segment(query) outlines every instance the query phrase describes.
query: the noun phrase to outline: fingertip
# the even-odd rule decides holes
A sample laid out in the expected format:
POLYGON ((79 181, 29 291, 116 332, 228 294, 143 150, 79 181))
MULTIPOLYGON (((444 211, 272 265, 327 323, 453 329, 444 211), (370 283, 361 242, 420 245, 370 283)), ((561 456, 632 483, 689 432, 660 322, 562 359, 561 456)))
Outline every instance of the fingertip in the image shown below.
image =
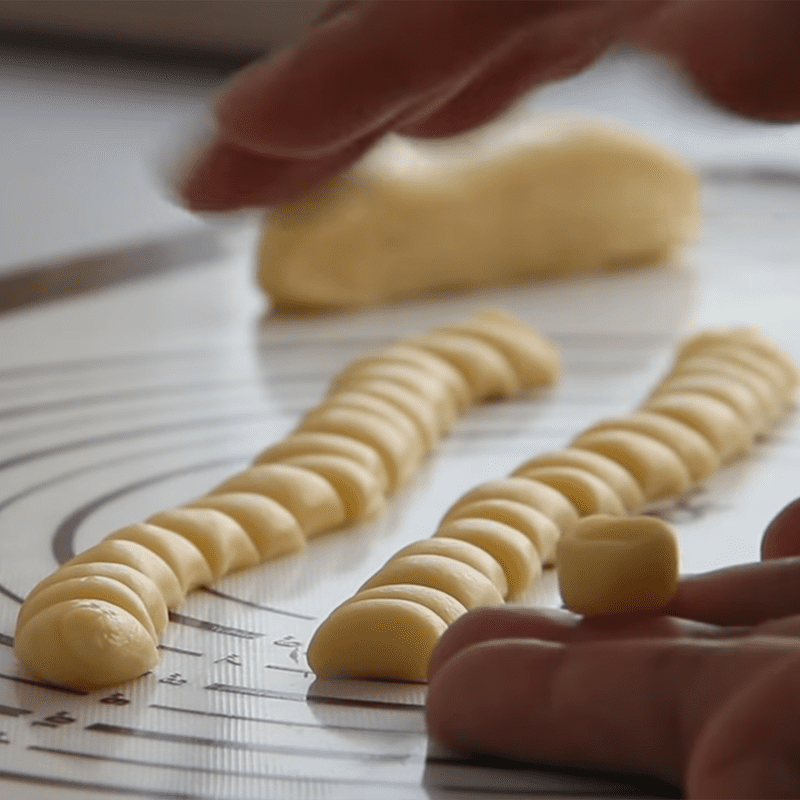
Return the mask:
POLYGON ((761 560, 769 560, 800 555, 800 497, 791 502, 781 510, 768 526, 763 537, 761 547, 761 560))

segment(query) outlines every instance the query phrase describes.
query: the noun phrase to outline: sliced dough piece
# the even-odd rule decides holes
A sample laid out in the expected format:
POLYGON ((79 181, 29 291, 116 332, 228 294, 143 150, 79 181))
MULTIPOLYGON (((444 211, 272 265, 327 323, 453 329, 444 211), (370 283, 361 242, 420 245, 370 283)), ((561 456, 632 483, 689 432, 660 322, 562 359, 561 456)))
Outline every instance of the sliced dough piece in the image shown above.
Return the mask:
POLYGON ((14 645, 17 655, 31 673, 55 684, 87 689, 116 685, 139 677, 158 663, 159 657, 155 642, 146 628, 129 612, 113 604, 100 600, 69 600, 52 605, 27 621, 16 633, 14 645))
POLYGON ((351 436, 373 447, 382 458, 388 479, 389 490, 393 492, 409 480, 422 458, 422 452, 417 439, 411 439, 384 418, 374 414, 332 406, 323 406, 311 412, 303 419, 298 427, 299 432, 320 432, 351 436))
POLYGON ((444 525, 448 520, 462 517, 460 511, 465 506, 484 500, 512 500, 536 509, 555 522, 562 534, 568 534, 577 523, 580 517, 579 512, 563 493, 544 483, 523 477, 515 476, 484 483, 469 491, 456 502, 447 513, 439 525, 444 525))
POLYGON ((668 376, 650 395, 649 400, 666 394, 688 392, 708 395, 728 404, 745 422, 756 434, 765 431, 770 425, 769 412, 760 401, 757 394, 744 383, 729 380, 718 375, 698 375, 668 376))
POLYGON ((236 493, 246 493, 259 494, 274 500, 287 509, 297 521, 307 538, 335 529, 346 523, 347 513, 341 498, 329 481, 316 472, 283 463, 274 463, 254 466, 227 479, 212 490, 208 495, 236 493))
MULTIPOLYGON (((419 394, 396 383, 384 380, 374 379, 366 379, 362 381, 354 381, 350 390, 371 395, 389 403, 413 422, 423 440, 426 449, 430 450, 436 445, 441 435, 447 431, 443 428, 444 421, 439 418, 433 403, 419 394)), ((339 398, 339 394, 331 396, 339 398)))
POLYGON ((260 246, 258 274, 261 286, 278 307, 319 308, 357 306, 440 291, 510 283, 538 277, 581 273, 652 261, 663 256, 696 232, 700 217, 699 180, 684 163, 641 136, 613 126, 561 116, 541 116, 533 127, 529 118, 509 117, 484 131, 471 132, 443 143, 388 137, 351 171, 301 200, 272 212, 260 246))
MULTIPOLYGON (((368 362, 364 363, 358 362, 342 372, 334 381, 329 392, 329 396, 359 386, 365 381, 374 380, 389 381, 418 394, 435 408, 440 427, 447 432, 455 425, 460 413, 459 406, 444 377, 440 376, 426 368, 410 363, 388 360, 375 363, 368 362)), ((468 403, 472 402, 470 395, 468 403)))
POLYGON ((618 463, 598 453, 574 448, 564 448, 564 449, 539 455, 521 465, 515 472, 521 474, 529 474, 530 469, 541 467, 562 466, 573 467, 585 470, 595 475, 604 481, 622 501, 628 514, 635 511, 645 504, 644 494, 638 482, 632 474, 618 463))
POLYGON ((702 482, 720 469, 721 463, 719 456, 709 441, 695 429, 673 418, 646 411, 637 411, 625 417, 608 418, 593 425, 583 434, 612 430, 628 430, 643 434, 659 441, 676 452, 689 473, 692 482, 702 482))
POLYGON ((168 618, 168 608, 158 587, 152 579, 138 570, 125 564, 108 562, 91 562, 62 567, 38 583, 31 591, 25 600, 26 604, 41 590, 67 580, 96 576, 110 579, 124 584, 138 596, 144 604, 157 636, 161 635, 167 626, 168 618))
POLYGON ((384 506, 385 499, 379 478, 373 473, 367 470, 363 465, 343 456, 331 454, 306 454, 283 459, 281 463, 300 467, 317 473, 330 482, 339 495, 345 508, 347 516, 346 523, 351 524, 370 518, 379 512, 384 506))
POLYGON ((326 400, 317 408, 334 407, 352 408, 359 412, 363 411, 374 414, 383 418, 400 430, 410 439, 417 439, 420 452, 428 452, 431 448, 424 432, 420 430, 412 418, 395 405, 384 399, 361 390, 361 384, 355 384, 349 388, 328 396, 326 400))
POLYGON ((555 522, 537 509, 512 500, 496 499, 487 499, 466 504, 448 513, 440 525, 440 529, 455 520, 471 518, 483 518, 497 521, 510 526, 524 534, 532 543, 536 549, 543 564, 547 565, 552 563, 555 555, 555 545, 560 536, 560 532, 555 522))
POLYGON ((395 599, 415 602, 429 609, 438 615, 448 626, 467 613, 466 607, 453 597, 445 592, 426 586, 411 584, 397 584, 377 587, 361 591, 353 597, 348 599, 341 605, 371 599, 395 599))
POLYGON ((511 397, 519 394, 522 388, 520 380, 509 361, 498 348, 472 335, 452 333, 439 329, 408 342, 412 345, 431 352, 448 361, 463 374, 470 387, 473 401, 478 402, 489 399, 511 397))
POLYGON ((443 555, 419 554, 392 559, 363 585, 359 591, 379 586, 411 583, 431 587, 445 592, 455 598, 469 610, 479 607, 503 604, 503 598, 494 584, 481 572, 465 563, 443 555))
POLYGON ((726 347, 732 345, 742 346, 760 356, 777 364, 784 372, 788 387, 793 391, 800 383, 800 368, 795 360, 776 342, 759 329, 751 326, 742 326, 705 331, 684 342, 678 351, 677 360, 683 360, 695 354, 701 354, 718 345, 726 347))
POLYGON ((514 599, 525 593, 542 572, 542 563, 538 552, 532 541, 516 528, 493 519, 481 518, 465 518, 454 520, 440 527, 433 538, 443 537, 465 541, 483 549, 499 563, 505 572, 508 588, 507 599, 514 599))
POLYGON ((317 676, 324 678, 356 678, 418 682, 426 682, 430 660, 436 645, 447 627, 442 618, 425 606, 409 600, 382 598, 374 598, 345 603, 337 608, 316 631, 309 644, 307 656, 309 664, 317 676))
POLYGON ((279 462, 287 458, 306 455, 321 454, 341 456, 353 460, 375 476, 380 484, 381 492, 385 491, 388 484, 388 478, 382 458, 374 448, 359 440, 349 436, 318 432, 295 432, 285 439, 265 449, 254 459, 254 465, 279 462))
POLYGON ((305 547, 306 541, 303 531, 295 517, 282 505, 276 501, 263 495, 244 493, 230 493, 205 496, 186 505, 187 508, 208 508, 218 510, 234 519, 245 531, 251 539, 259 553, 262 562, 300 551, 305 547))
POLYGON ((533 389, 551 385, 557 381, 561 373, 562 361, 559 351, 541 334, 502 311, 493 309, 481 312, 474 317, 463 322, 449 324, 440 328, 443 332, 469 335, 485 341, 499 350, 511 364, 523 389, 533 389))
POLYGON ((479 547, 458 539, 439 536, 418 541, 404 547, 392 557, 399 558, 409 555, 425 554, 442 555, 462 562, 476 569, 486 576, 496 587, 504 599, 508 594, 508 582, 502 567, 489 553, 479 547))
POLYGON ((745 347, 732 344, 721 344, 705 347, 701 351, 703 356, 720 358, 754 371, 778 389, 782 398, 786 401, 790 399, 793 391, 792 382, 780 365, 771 360, 760 355, 745 347))
POLYGON ((158 644, 158 635, 144 602, 134 591, 124 584, 111 578, 96 575, 77 578, 71 578, 51 585, 27 597, 20 610, 17 621, 17 628, 24 625, 32 617, 57 603, 74 600, 101 600, 123 609, 133 616, 148 631, 154 643, 158 644))
POLYGON ((619 463, 633 474, 639 482, 648 501, 653 501, 685 491, 691 484, 691 477, 687 468, 676 452, 660 441, 648 435, 629 429, 609 429, 595 430, 582 434, 570 446, 597 452, 619 463))
POLYGON ((135 542, 149 549, 160 557, 167 563, 178 579, 184 594, 213 581, 213 572, 199 549, 187 539, 169 530, 146 523, 136 523, 117 530, 105 537, 109 541, 122 540, 135 542))
POLYGON ((515 473, 542 482, 563 493, 578 510, 581 517, 600 513, 622 515, 626 513, 625 505, 620 497, 607 482, 585 469, 571 466, 533 466, 515 470, 515 473))
POLYGON ((260 555, 252 541, 241 526, 229 516, 213 509, 187 508, 180 508, 160 512, 147 519, 148 523, 174 532, 186 538, 200 550, 211 569, 214 580, 237 570, 254 566, 260 562, 260 555))
POLYGON ((710 441, 724 463, 750 449, 756 433, 727 403, 707 395, 691 392, 673 392, 659 395, 642 404, 643 409, 671 417, 694 428, 710 441))
POLYGON ((660 519, 648 516, 629 518, 596 516, 582 520, 573 535, 559 542, 557 561, 559 586, 565 605, 574 612, 586 615, 611 614, 656 610, 665 606, 677 591, 679 572, 679 555, 677 538, 671 528, 660 519))
POLYGON ((105 539, 96 545, 75 556, 64 564, 62 568, 80 564, 92 564, 96 562, 120 563, 138 571, 151 579, 156 585, 168 608, 174 608, 184 599, 185 594, 175 573, 165 560, 147 547, 133 541, 105 539))

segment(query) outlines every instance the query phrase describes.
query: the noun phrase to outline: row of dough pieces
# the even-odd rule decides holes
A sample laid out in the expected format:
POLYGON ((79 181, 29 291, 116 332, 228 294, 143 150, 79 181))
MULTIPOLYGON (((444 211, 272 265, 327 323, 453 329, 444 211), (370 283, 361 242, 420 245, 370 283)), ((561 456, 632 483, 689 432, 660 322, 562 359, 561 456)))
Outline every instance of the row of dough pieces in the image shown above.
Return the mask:
POLYGON ((684 343, 671 370, 634 414, 601 421, 577 436, 568 448, 527 460, 507 478, 486 483, 467 493, 446 513, 433 537, 404 547, 352 597, 332 612, 317 630, 308 648, 308 662, 317 675, 424 681, 432 651, 446 627, 468 610, 521 597, 545 567, 557 561, 560 589, 566 605, 579 613, 604 613, 661 607, 674 592, 678 575, 677 541, 668 526, 651 517, 619 519, 704 481, 725 464, 749 450, 758 435, 768 430, 793 396, 800 374, 793 360, 762 333, 749 327, 705 332, 684 343))
POLYGON ((261 453, 252 467, 226 480, 207 495, 183 507, 158 513, 143 523, 130 525, 113 533, 38 584, 26 598, 16 623, 15 650, 30 672, 52 682, 89 688, 116 684, 141 675, 158 662, 157 642, 167 623, 167 609, 177 606, 188 592, 226 574, 301 550, 311 537, 364 520, 381 510, 387 496, 405 483, 434 444, 474 402, 508 397, 555 382, 561 372, 560 356, 555 347, 533 329, 502 311, 492 310, 374 352, 352 363, 337 377, 325 401, 306 415, 292 435, 261 453))

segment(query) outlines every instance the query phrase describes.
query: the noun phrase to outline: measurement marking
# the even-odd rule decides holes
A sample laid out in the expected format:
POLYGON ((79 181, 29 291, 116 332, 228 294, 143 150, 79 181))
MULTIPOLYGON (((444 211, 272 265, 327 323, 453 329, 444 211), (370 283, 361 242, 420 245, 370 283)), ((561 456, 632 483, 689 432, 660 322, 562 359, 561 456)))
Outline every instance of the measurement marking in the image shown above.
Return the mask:
POLYGON ((311 674, 311 669, 305 669, 292 667, 267 664, 265 668, 276 670, 295 673, 301 674, 307 677, 311 674))
MULTIPOLYGON (((240 770, 231 770, 209 767, 194 766, 164 762, 152 762, 144 760, 61 749, 32 745, 26 749, 33 751, 108 762, 200 773, 259 779, 267 781, 284 781, 302 784, 306 786, 311 783, 326 785, 356 785, 419 788, 419 783, 351 778, 307 777, 288 774, 269 774, 240 770)), ((186 794, 180 796, 195 798, 186 794)), ((176 795, 166 795, 171 798, 176 795)))
POLYGON ((0 714, 7 716, 16 717, 26 715, 33 713, 32 711, 24 709, 18 708, 2 705, 0 705, 0 714))
POLYGON ((265 634, 256 632, 248 631, 223 625, 173 612, 169 612, 169 621, 182 625, 223 635, 228 635, 250 640, 263 637, 265 634))
POLYGON ((26 678, 20 676, 16 676, 0 673, 0 678, 24 684, 52 690, 54 691, 82 696, 89 695, 88 691, 78 689, 74 688, 26 678))
POLYGON ((0 644, 8 646, 13 648, 14 641, 12 636, 6 634, 0 633, 0 644))
POLYGON ((288 721, 262 717, 258 717, 203 710, 169 706, 160 704, 150 704, 150 708, 167 711, 236 720, 282 725, 290 727, 300 727, 327 730, 328 729, 379 734, 404 735, 417 737, 425 734, 424 730, 414 731, 386 728, 377 728, 365 726, 338 725, 288 721))
POLYGON ((282 692, 256 687, 249 687, 217 683, 213 683, 203 688, 208 690, 268 698, 322 704, 353 706, 367 708, 394 709, 416 711, 424 711, 424 704, 404 703, 392 701, 368 700, 318 695, 307 695, 299 693, 282 692))
POLYGON ((21 604, 24 602, 24 598, 16 594, 0 584, 0 593, 13 601, 18 602, 16 603, 21 604))
POLYGON ((221 592, 215 589, 207 587, 201 587, 200 590, 211 595, 243 605, 261 610, 306 620, 315 620, 315 617, 270 606, 261 604, 221 592))
POLYGON ((158 649, 171 652, 198 657, 202 657, 204 654, 200 652, 185 649, 159 644, 158 649))
POLYGON ((389 762, 406 762, 413 756, 351 751, 343 751, 260 744, 252 742, 244 742, 134 728, 101 723, 86 726, 86 730, 108 734, 197 746, 197 745, 229 749, 319 758, 389 762))

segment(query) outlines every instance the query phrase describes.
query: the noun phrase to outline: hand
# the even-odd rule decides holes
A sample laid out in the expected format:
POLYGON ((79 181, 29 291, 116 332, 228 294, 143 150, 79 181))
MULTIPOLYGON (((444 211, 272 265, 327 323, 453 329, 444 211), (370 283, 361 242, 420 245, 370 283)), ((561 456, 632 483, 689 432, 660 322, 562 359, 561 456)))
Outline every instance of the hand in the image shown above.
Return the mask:
POLYGON ((688 798, 800 798, 800 499, 785 509, 769 527, 762 544, 762 562, 683 579, 667 615, 624 615, 589 620, 563 612, 516 609, 486 609, 466 615, 445 633, 432 662, 427 714, 430 732, 449 749, 532 761, 653 775, 683 787, 688 798))
POLYGON ((574 74, 589 65, 613 42, 628 35, 678 60, 712 96, 743 113, 777 119, 796 119, 800 113, 800 53, 795 46, 800 4, 776 0, 720 0, 714 3, 691 0, 371 0, 337 0, 306 35, 287 50, 242 70, 221 92, 216 107, 217 135, 187 175, 181 191, 186 204, 195 210, 222 211, 244 207, 273 205, 295 199, 350 166, 388 131, 428 137, 450 136, 490 120, 535 86, 574 74))

